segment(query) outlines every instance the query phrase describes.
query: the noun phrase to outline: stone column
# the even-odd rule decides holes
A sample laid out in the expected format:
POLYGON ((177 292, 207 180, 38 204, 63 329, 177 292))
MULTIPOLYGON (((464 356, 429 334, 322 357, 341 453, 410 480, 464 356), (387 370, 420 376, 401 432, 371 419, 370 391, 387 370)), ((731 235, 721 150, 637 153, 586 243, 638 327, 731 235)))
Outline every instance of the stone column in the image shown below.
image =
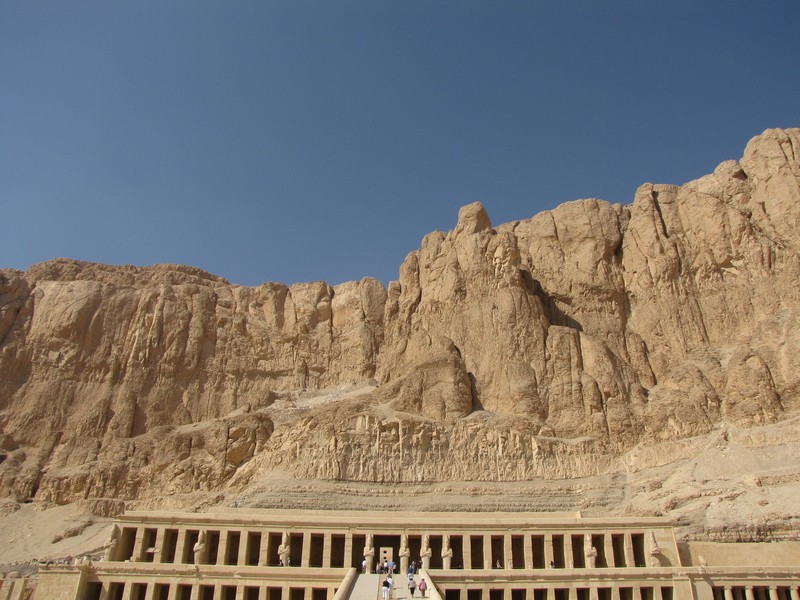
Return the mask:
MULTIPOLYGON (((352 566, 353 539, 353 535, 351 531, 348 531, 345 536, 344 559, 344 568, 348 569, 352 566)), ((282 596, 282 600, 288 600, 288 596, 282 596)), ((368 565, 369 569, 373 569, 375 565, 368 565)))
MULTIPOLYGON (((141 562, 144 550, 143 545, 145 527, 137 527, 135 539, 132 556, 130 557, 131 562, 141 562)), ((122 557, 123 560, 128 557, 122 557)))
POLYGON ((792 585, 790 588, 790 594, 791 600, 800 600, 800 593, 798 593, 798 589, 796 585, 792 585))
POLYGON ((192 584, 192 586, 190 596, 190 600, 199 600, 200 591, 200 587, 199 584, 192 584))
POLYGON ((614 585, 611 590, 611 599, 614 600, 620 600, 620 591, 618 586, 614 585))
POLYGON ((503 600, 511 600, 512 594, 511 595, 511 590, 510 588, 506 586, 503 590, 503 600))
POLYGON ((599 594, 598 589, 596 585, 592 585, 589 590, 590 596, 590 600, 599 600, 599 594))
POLYGON ((307 585, 304 589, 304 600, 312 600, 313 593, 313 589, 311 586, 307 585))
POLYGON ((779 600, 778 594, 777 591, 777 587, 773 585, 774 586, 769 586, 769 599, 772 600, 779 600))
POLYGON ((243 528, 240 532, 240 538, 238 555, 236 565, 241 566, 247 565, 248 555, 247 551, 250 539, 250 532, 243 528))
POLYGON ((163 556, 166 550, 164 542, 166 537, 166 530, 164 527, 160 527, 157 529, 156 536, 154 546, 156 550, 153 554, 153 563, 163 563, 163 556))
POLYGON ((626 566, 629 567, 634 567, 635 563, 634 556, 631 533, 627 532, 624 535, 624 551, 626 566))
POLYGON ((483 538, 484 560, 484 569, 491 569, 494 567, 492 553, 491 534, 484 534, 483 538))
POLYGON ((545 568, 550 568, 551 564, 554 560, 554 555, 553 540, 552 533, 546 533, 545 536, 545 568))
POLYGON ((568 591, 569 596, 569 600, 577 600, 577 590, 574 586, 574 581, 573 584, 569 589, 569 593, 568 591))
POLYGON ((217 551, 216 562, 213 564, 222 565, 227 564, 228 547, 230 530, 221 529, 219 532, 219 543, 217 551))
POLYGON ((755 600, 755 596, 753 587, 751 586, 746 586, 745 590, 745 594, 746 600, 755 600))
POLYGON ((186 528, 182 527, 178 531, 176 538, 174 563, 179 564, 183 563, 185 553, 186 535, 186 528))
POLYGON ((565 566, 568 568, 574 568, 575 566, 574 561, 572 539, 572 535, 568 533, 564 535, 564 540, 565 566))
POLYGON ((530 535, 526 534, 523 539, 523 552, 524 568, 529 569, 533 569, 533 553, 532 540, 530 535))
POLYGON ((302 535, 301 567, 309 567, 310 562, 311 540, 311 533, 306 531, 302 535))
POLYGON ((613 548, 612 537, 610 533, 606 533, 603 537, 604 552, 607 564, 610 569, 616 567, 613 548))
MULTIPOLYGON (((323 551, 322 564, 324 568, 331 568, 332 542, 332 533, 325 533, 323 539, 323 551)), ((374 566, 369 566, 370 569, 375 567, 374 566)))
POLYGON ((725 586, 724 589, 724 596, 725 600, 734 600, 733 596, 733 592, 731 586, 725 586))
POLYGON ((235 595, 236 600, 244 600, 245 596, 245 590, 244 586, 239 585, 236 589, 236 597, 235 595))
POLYGON ((503 567, 509 569, 513 568, 513 551, 511 535, 510 533, 506 533, 503 540, 504 546, 504 563, 503 567))
POLYGON ((155 581, 149 581, 147 585, 145 596, 145 600, 154 600, 155 597, 156 585, 155 581))
POLYGON ((124 587, 122 596, 122 600, 132 600, 133 596, 133 584, 130 580, 124 583, 124 587))
POLYGON ((270 564, 269 559, 269 554, 270 532, 267 530, 262 530, 262 543, 260 551, 259 566, 267 566, 270 564))
POLYGON ((175 581, 170 581, 166 600, 176 600, 177 594, 178 583, 175 581))
POLYGON ((472 569, 471 541, 472 535, 464 535, 462 538, 462 551, 463 569, 472 569))

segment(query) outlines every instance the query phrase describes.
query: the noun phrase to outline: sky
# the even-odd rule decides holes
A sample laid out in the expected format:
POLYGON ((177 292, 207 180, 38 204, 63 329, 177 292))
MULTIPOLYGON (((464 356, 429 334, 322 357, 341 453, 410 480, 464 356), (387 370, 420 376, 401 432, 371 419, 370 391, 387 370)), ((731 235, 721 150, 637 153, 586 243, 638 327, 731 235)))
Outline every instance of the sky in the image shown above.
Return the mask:
POLYGON ((630 205, 637 187, 645 182, 682 184, 711 172, 723 160, 740 158, 748 140, 771 127, 800 127, 800 1, 596 0, 592 1, 436 0, 97 0, 4 0, 0 4, 0 268, 22 269, 57 256, 113 264, 179 263, 198 267, 241 285, 322 280, 332 284, 369 277, 396 280, 400 264, 429 231, 453 229, 460 206, 481 200, 494 224, 524 219, 569 200, 592 197, 630 205))

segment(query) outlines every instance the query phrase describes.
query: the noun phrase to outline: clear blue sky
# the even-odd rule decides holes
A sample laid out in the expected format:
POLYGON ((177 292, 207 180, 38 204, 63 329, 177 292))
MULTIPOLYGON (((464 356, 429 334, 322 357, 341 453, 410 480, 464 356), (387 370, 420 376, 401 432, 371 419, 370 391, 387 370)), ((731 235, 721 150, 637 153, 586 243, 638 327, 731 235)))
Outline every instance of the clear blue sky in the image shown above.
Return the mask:
POLYGON ((156 1, 2 0, 0 18, 0 267, 26 268, 31 264, 59 256, 115 264, 181 263, 196 266, 240 284, 324 280, 334 284, 367 276, 395 280, 400 263, 428 231, 453 228, 459 206, 480 199, 495 224, 525 218, 569 200, 592 197, 628 204, 641 182, 681 184, 711 171, 721 161, 739 158, 748 139, 769 127, 800 127, 800 1, 633 0, 627 1, 383 0, 160 0, 156 1))

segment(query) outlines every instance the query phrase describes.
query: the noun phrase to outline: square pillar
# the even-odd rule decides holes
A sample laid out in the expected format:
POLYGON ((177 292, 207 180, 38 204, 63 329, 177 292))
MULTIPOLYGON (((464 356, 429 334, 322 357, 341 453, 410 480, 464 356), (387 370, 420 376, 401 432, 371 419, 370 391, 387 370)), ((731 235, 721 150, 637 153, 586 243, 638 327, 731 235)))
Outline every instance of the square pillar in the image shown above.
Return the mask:
POLYGON ((147 583, 147 586, 145 594, 145 600, 154 600, 156 588, 156 583, 153 581, 147 583))
MULTIPOLYGON (((513 568, 513 557, 512 552, 513 552, 511 535, 510 533, 506 533, 503 540, 504 548, 503 552, 504 556, 504 563, 503 567, 509 569, 513 568)), ((505 600, 510 600, 510 597, 505 600)))
POLYGON ((533 552, 531 535, 525 534, 523 540, 523 553, 524 569, 533 569, 533 552))
POLYGON ((616 567, 613 546, 612 537, 610 533, 605 533, 603 537, 604 547, 604 552, 607 564, 610 569, 616 567))
POLYGON ((779 600, 779 599, 776 586, 772 585, 774 586, 769 586, 769 599, 772 600, 779 600))
POLYGON ((483 537, 484 563, 484 569, 493 569, 492 555, 491 534, 485 535, 483 537))
MULTIPOLYGON (((130 581, 126 581, 124 584, 124 588, 122 598, 124 600, 132 600, 133 596, 133 592, 134 584, 130 581)), ((138 539, 138 533, 137 536, 138 539)))
POLYGON ((244 586, 239 585, 236 589, 236 597, 235 595, 236 600, 244 600, 245 596, 245 590, 244 586))
POLYGON ((590 600, 599 600, 599 596, 598 589, 596 586, 591 586, 590 589, 590 600))
POLYGON ((270 530, 261 530, 261 536, 262 542, 259 554, 259 566, 269 566, 269 550, 270 530))
POLYGON ((800 593, 798 593, 798 589, 796 585, 792 585, 790 589, 790 596, 791 600, 800 600, 800 593))
POLYGON ((184 550, 185 550, 184 546, 186 542, 186 528, 180 528, 177 535, 175 553, 174 564, 180 564, 183 562, 184 550))
POLYGON ((574 586, 574 583, 569 589, 569 600, 577 600, 577 590, 574 586))
POLYGON ((568 568, 574 568, 574 560, 573 553, 572 536, 570 532, 567 532, 563 537, 564 541, 565 565, 568 568))
MULTIPOLYGON (((331 568, 332 540, 332 533, 325 533, 323 540, 323 549, 322 566, 325 568, 331 568)), ((368 565, 368 570, 374 568, 374 565, 368 565)))
MULTIPOLYGON (((551 564, 554 560, 553 534, 551 533, 545 533, 545 567, 549 569, 551 564)), ((548 596, 550 595, 548 592, 548 596)))
MULTIPOLYGON (((351 531, 348 531, 345 536, 344 561, 344 567, 348 569, 352 566, 352 553, 353 535, 351 531)), ((369 569, 374 568, 374 565, 368 565, 369 569)), ((285 599, 282 595, 282 600, 286 600, 285 599)))
POLYGON ((214 564, 219 565, 223 565, 227 564, 227 560, 229 536, 229 530, 219 530, 219 544, 217 552, 216 561, 214 564))
POLYGON ((137 527, 133 551, 131 558, 131 562, 140 562, 142 558, 144 549, 143 544, 145 529, 144 527, 137 527))
POLYGON ((619 587, 617 586, 613 586, 611 592, 611 596, 612 600, 620 600, 620 594, 619 587))
POLYGON ((624 554, 627 567, 634 567, 635 563, 631 533, 627 532, 624 535, 624 554))
POLYGON ((473 536, 470 535, 464 535, 462 538, 462 551, 463 569, 471 569, 472 567, 471 540, 473 536))
POLYGON ((249 531, 245 529, 240 531, 240 537, 238 553, 237 560, 236 562, 237 566, 243 566, 247 565, 247 553, 249 541, 249 531))
POLYGON ((302 538, 303 542, 301 554, 301 567, 309 567, 310 560, 311 544, 311 533, 306 531, 302 533, 303 537, 302 538))
POLYGON ((304 600, 312 600, 313 592, 313 588, 309 585, 307 585, 304 589, 304 600))

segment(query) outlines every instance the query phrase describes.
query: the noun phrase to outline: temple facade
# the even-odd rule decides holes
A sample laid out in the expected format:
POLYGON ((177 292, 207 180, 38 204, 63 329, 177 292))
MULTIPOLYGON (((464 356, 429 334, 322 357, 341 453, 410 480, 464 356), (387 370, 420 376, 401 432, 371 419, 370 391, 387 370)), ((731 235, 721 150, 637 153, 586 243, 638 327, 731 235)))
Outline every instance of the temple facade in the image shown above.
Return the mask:
POLYGON ((800 600, 800 541, 775 544, 677 544, 671 521, 663 518, 582 518, 580 513, 493 513, 367 512, 230 509, 223 513, 130 512, 118 518, 101 553, 79 559, 76 564, 41 567, 33 598, 37 600, 375 600, 382 599, 383 563, 395 563, 391 600, 420 598, 419 584, 424 578, 428 587, 425 598, 442 600, 800 600), (409 589, 409 569, 418 590, 409 589))

